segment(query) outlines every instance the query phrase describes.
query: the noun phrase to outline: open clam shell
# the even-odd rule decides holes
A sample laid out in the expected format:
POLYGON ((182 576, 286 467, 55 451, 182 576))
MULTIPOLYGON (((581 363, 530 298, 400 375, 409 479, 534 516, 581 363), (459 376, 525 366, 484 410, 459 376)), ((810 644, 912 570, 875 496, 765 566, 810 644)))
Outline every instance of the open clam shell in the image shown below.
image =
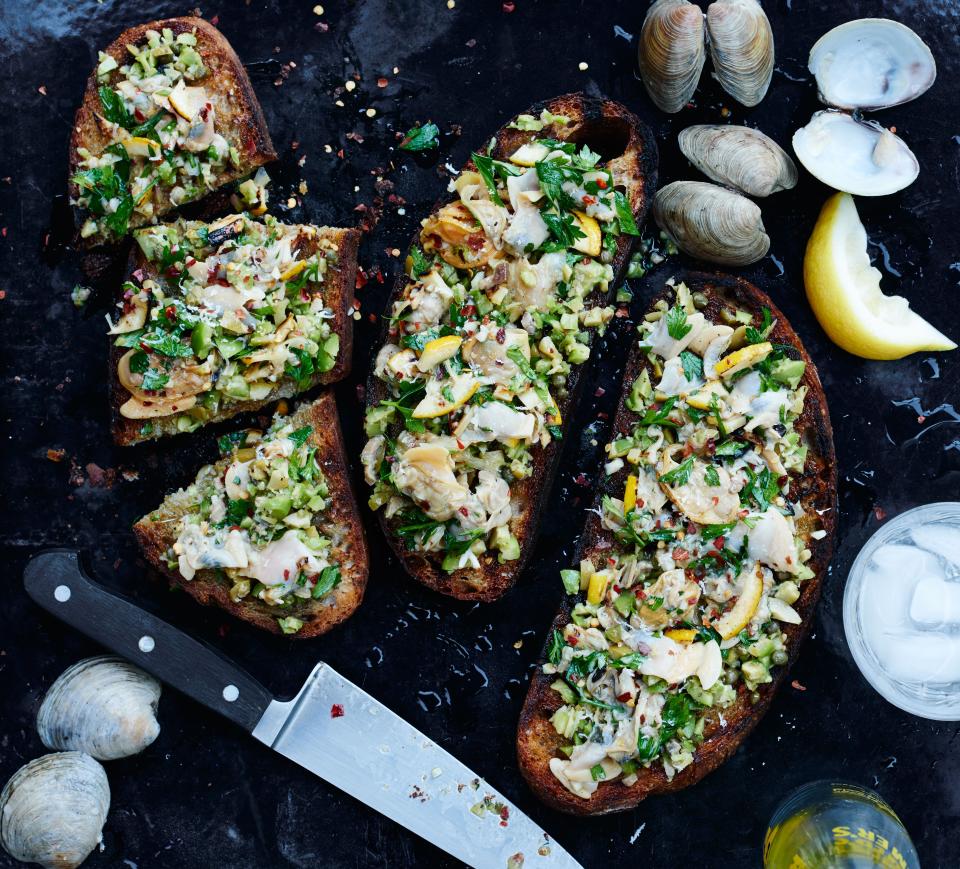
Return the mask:
POLYGON ((748 265, 762 258, 769 251, 770 240, 764 231, 760 209, 756 204, 740 194, 707 182, 689 181, 676 181, 660 189, 656 194, 653 206, 654 217, 660 228, 670 236, 681 250, 690 255, 707 261, 734 266, 748 265))
POLYGON ((795 164, 782 148, 768 136, 751 128, 732 125, 695 125, 682 130, 678 137, 679 147, 690 162, 711 179, 751 196, 764 197, 776 192, 792 188, 796 185, 798 174, 795 164))
POLYGON ((757 105, 765 96, 772 78, 775 56, 773 34, 768 18, 757 0, 715 0, 707 9, 706 22, 714 73, 724 90, 744 106, 751 107, 757 105))
POLYGON ((649 95, 658 108, 668 113, 677 113, 688 103, 696 89, 706 58, 703 12, 698 6, 685 0, 656 0, 648 10, 638 41, 638 63, 640 74, 649 95))
POLYGON ((101 841, 101 833, 110 807, 110 789, 105 771, 96 760, 81 752, 65 752, 45 755, 26 764, 13 775, 0 794, 0 842, 10 855, 20 861, 39 864, 47 869, 76 869, 101 841))
POLYGON ((936 77, 936 65, 931 51, 915 32, 905 25, 889 19, 868 18, 849 21, 830 30, 816 42, 810 52, 808 66, 816 79, 821 100, 829 106, 848 109, 883 109, 916 99, 932 85, 936 77))
POLYGON ((792 144, 797 157, 812 175, 834 189, 860 196, 879 196, 896 192, 910 185, 919 174, 919 165, 915 156, 903 140, 877 123, 858 119, 840 111, 824 110, 814 114, 809 123, 794 134, 792 144))
POLYGON ((111 656, 99 656, 80 661, 67 669, 48 690, 38 713, 37 727, 42 743, 50 749, 82 751, 100 760, 111 760, 137 754, 152 743, 159 734, 160 728, 155 715, 161 692, 160 683, 143 671, 120 658, 111 656))

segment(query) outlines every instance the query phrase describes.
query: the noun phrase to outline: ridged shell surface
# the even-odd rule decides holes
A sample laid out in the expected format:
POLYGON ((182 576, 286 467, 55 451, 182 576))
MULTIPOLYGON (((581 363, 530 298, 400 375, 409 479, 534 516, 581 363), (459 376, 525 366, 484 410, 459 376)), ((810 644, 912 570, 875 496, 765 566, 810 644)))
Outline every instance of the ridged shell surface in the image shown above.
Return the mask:
POLYGON ((748 265, 762 258, 769 249, 770 241, 764 230, 760 209, 757 205, 742 195, 710 183, 694 181, 678 181, 667 185, 657 192, 653 205, 654 218, 662 230, 668 234, 685 253, 703 260, 733 266, 748 265))
POLYGON ((776 192, 792 188, 796 185, 798 173, 794 162, 777 143, 760 131, 748 127, 729 125, 695 125, 682 130, 677 138, 682 152, 693 165, 713 180, 751 196, 764 197, 776 192))
POLYGON ((37 729, 43 744, 50 749, 82 751, 100 760, 112 760, 137 754, 152 743, 160 732, 156 711, 161 692, 160 683, 145 672, 120 658, 112 656, 99 656, 80 661, 64 671, 48 690, 38 714, 37 729))
POLYGON ((726 92, 743 105, 749 107, 757 105, 765 96, 772 78, 775 56, 773 34, 768 18, 759 3, 754 0, 716 0, 707 9, 707 29, 715 76, 726 92))
POLYGON ((106 774, 102 766, 90 756, 79 752, 64 752, 44 755, 21 767, 8 782, 0 795, 0 842, 10 855, 20 861, 39 864, 47 869, 76 869, 101 841, 101 833, 110 807, 110 790, 106 774))
POLYGON ((668 113, 677 113, 689 102, 695 91, 706 59, 705 37, 703 13, 699 7, 685 0, 656 0, 648 10, 638 42, 638 63, 640 74, 649 95, 658 108, 668 113))

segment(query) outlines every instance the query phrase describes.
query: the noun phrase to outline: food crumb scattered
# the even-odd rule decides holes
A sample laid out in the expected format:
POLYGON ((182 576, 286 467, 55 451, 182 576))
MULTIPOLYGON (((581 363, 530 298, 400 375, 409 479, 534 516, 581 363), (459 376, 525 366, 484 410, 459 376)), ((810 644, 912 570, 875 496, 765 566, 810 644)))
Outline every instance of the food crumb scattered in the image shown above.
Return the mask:
POLYGON ((318 16, 323 15, 324 9, 322 5, 317 4, 313 8, 313 12, 318 16))
POLYGON ((356 82, 352 80, 347 80, 345 83, 345 87, 348 92, 352 92, 356 87, 356 82))
POLYGON ((345 713, 344 706, 341 704, 336 703, 331 706, 330 715, 331 718, 336 718, 343 717, 345 713))
POLYGON ((46 96, 47 94, 47 89, 45 85, 42 85, 38 87, 38 92, 42 95, 46 96))
POLYGON ((62 461, 66 454, 65 450, 61 448, 49 448, 46 452, 47 459, 57 463, 62 461))
POLYGON ((581 71, 586 71, 589 67, 588 63, 583 61, 581 61, 578 65, 578 69, 581 71))
POLYGON ((371 118, 375 117, 376 113, 376 109, 371 107, 371 108, 366 109, 365 113, 367 117, 371 118))
POLYGON ((797 690, 802 692, 807 690, 805 686, 801 684, 798 680, 793 680, 790 686, 797 690))

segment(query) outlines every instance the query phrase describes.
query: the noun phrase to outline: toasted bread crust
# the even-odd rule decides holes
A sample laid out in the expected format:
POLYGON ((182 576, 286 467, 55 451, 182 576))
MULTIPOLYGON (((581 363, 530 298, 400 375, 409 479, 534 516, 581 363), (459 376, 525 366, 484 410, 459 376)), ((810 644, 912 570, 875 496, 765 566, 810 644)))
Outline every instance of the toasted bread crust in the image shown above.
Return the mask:
MULTIPOLYGON (((789 662, 775 671, 772 682, 758 687, 759 701, 753 705, 743 684, 739 684, 737 700, 722 713, 727 726, 721 727, 716 717, 708 719, 704 741, 696 750, 693 762, 669 780, 659 762, 638 771, 638 781, 628 788, 618 780, 602 784, 588 800, 571 794, 551 772, 548 765, 563 742, 548 719, 563 702, 550 687, 553 677, 548 677, 539 666, 533 674, 518 726, 517 754, 521 772, 536 795, 554 809, 577 815, 599 815, 633 808, 648 795, 679 790, 693 784, 723 763, 741 744, 768 709, 811 626, 822 585, 833 551, 837 519, 837 483, 833 437, 824 392, 814 365, 794 330, 766 294, 739 277, 690 272, 676 274, 677 282, 683 281, 692 292, 704 292, 710 301, 704 312, 710 321, 725 301, 758 315, 766 306, 777 321, 771 340, 796 347, 807 366, 801 383, 808 387, 803 413, 794 424, 809 446, 808 459, 803 474, 791 474, 808 520, 802 529, 812 554, 808 564, 816 576, 801 583, 801 596, 793 606, 802 617, 801 625, 780 625, 787 638, 789 662), (827 533, 820 541, 808 537, 815 521, 827 533)), ((623 404, 633 382, 647 362, 634 345, 625 370, 624 385, 612 431, 628 431, 639 418, 623 404)), ((602 529, 598 515, 591 513, 580 542, 577 558, 587 558, 601 546, 610 544, 611 533, 602 529)), ((623 492, 626 469, 606 479, 594 503, 598 507, 604 494, 623 492)), ((550 629, 562 629, 570 620, 569 600, 567 595, 550 629)), ((661 271, 649 279, 661 283, 668 276, 661 271)), ((670 290, 657 297, 673 301, 670 290)), ((538 661, 546 660, 546 646, 538 661)))
MULTIPOLYGON (((588 144, 605 159, 620 154, 608 164, 615 177, 625 179, 625 191, 638 226, 643 225, 657 180, 657 151, 652 135, 646 126, 621 104, 576 93, 557 97, 534 105, 526 112, 538 117, 543 109, 572 118, 568 126, 551 125, 536 134, 504 126, 497 132, 491 154, 498 159, 505 159, 521 145, 537 135, 588 144)), ((442 568, 440 559, 431 555, 407 550, 395 532, 397 520, 387 520, 380 514, 381 525, 393 550, 413 578, 432 589, 459 599, 489 602, 501 597, 514 583, 529 559, 533 550, 543 508, 548 498, 562 448, 562 441, 554 440, 546 447, 533 450, 532 475, 511 485, 511 497, 522 505, 521 511, 511 522, 510 527, 520 544, 520 559, 502 564, 491 554, 481 556, 481 569, 463 569, 448 575, 442 568)), ((574 366, 567 382, 568 398, 560 403, 564 437, 568 434, 572 416, 581 392, 585 365, 574 366)), ((633 237, 621 234, 612 266, 615 274, 610 289, 620 282, 633 246, 633 237)), ((372 406, 388 396, 386 385, 371 372, 367 388, 367 405, 372 406)), ((408 280, 405 274, 400 274, 387 307, 402 294, 408 280)), ((586 299, 587 306, 606 303, 607 298, 598 289, 586 299)), ((386 324, 379 345, 387 341, 386 324)), ((475 169, 469 161, 464 169, 475 169)))
MULTIPOLYGON (((225 404, 209 423, 220 422, 245 412, 258 410, 281 398, 288 398, 319 385, 333 384, 350 375, 353 351, 353 320, 349 312, 354 300, 358 247, 362 233, 354 228, 318 227, 319 232, 310 244, 300 247, 304 257, 317 251, 321 237, 333 241, 337 249, 337 263, 328 268, 324 283, 324 298, 334 315, 330 322, 332 331, 340 337, 340 345, 334 367, 326 372, 316 374, 304 390, 299 389, 294 381, 287 379, 281 380, 266 398, 225 404)), ((120 383, 116 365, 127 350, 111 345, 108 375, 113 439, 116 444, 124 446, 179 433, 174 417, 161 417, 146 421, 128 419, 120 414, 120 408, 131 395, 120 383), (152 422, 152 428, 148 434, 143 433, 144 422, 152 422)), ((141 270, 147 278, 157 278, 156 268, 143 255, 138 246, 134 245, 129 261, 128 274, 141 270)))
MULTIPOLYGON (((343 542, 331 552, 341 567, 341 582, 329 595, 319 601, 307 600, 279 609, 256 599, 245 599, 238 603, 231 599, 228 586, 210 570, 199 571, 192 581, 186 581, 177 570, 167 567, 166 553, 176 540, 172 532, 181 513, 171 496, 155 511, 139 520, 132 529, 147 561, 173 585, 181 588, 202 604, 218 606, 235 616, 259 628, 280 634, 277 618, 291 615, 303 620, 303 627, 292 637, 307 638, 325 633, 349 617, 361 603, 368 577, 368 555, 365 536, 351 485, 334 395, 331 391, 323 391, 315 401, 301 406, 289 419, 297 428, 309 424, 313 430, 309 442, 316 446, 330 493, 330 505, 318 526, 336 526, 343 542)), ((222 458, 216 465, 225 467, 231 460, 222 458)))
MULTIPOLYGON (((218 29, 203 19, 186 16, 155 21, 136 26, 122 32, 104 51, 122 65, 131 58, 126 46, 142 43, 148 30, 170 29, 174 34, 196 31, 197 49, 210 73, 198 82, 220 96, 218 130, 241 155, 239 167, 220 173, 215 182, 215 188, 244 177, 260 166, 277 159, 262 109, 242 63, 230 44, 218 29)), ((87 82, 82 102, 76 113, 69 148, 69 179, 78 170, 80 161, 79 148, 84 147, 95 154, 101 153, 110 142, 97 123, 96 116, 101 109, 98 91, 99 85, 95 68, 87 82)), ((157 203, 153 219, 135 213, 131 216, 130 230, 157 222, 177 207, 166 201, 157 203)), ((98 234, 79 241, 85 247, 115 243, 121 240, 98 234)), ((88 215, 83 209, 73 209, 77 232, 88 215)), ((71 199, 78 195, 78 187, 71 182, 68 186, 71 199)))

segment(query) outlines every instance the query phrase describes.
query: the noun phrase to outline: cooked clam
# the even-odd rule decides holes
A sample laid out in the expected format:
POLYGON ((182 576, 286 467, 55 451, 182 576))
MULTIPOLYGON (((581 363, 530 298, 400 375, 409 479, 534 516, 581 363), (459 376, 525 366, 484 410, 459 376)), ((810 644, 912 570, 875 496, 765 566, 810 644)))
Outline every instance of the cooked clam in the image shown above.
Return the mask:
POLYGON ((662 230, 668 234, 683 251, 692 256, 709 261, 734 266, 746 265, 757 261, 768 252, 770 241, 764 230, 759 206, 742 195, 710 183, 693 181, 675 181, 658 191, 653 204, 654 218, 662 230))
POLYGON ((808 125, 798 130, 793 136, 793 148, 798 158, 810 173, 829 186, 854 195, 879 196, 899 191, 913 182, 919 174, 919 164, 911 150, 898 136, 874 122, 859 120, 842 112, 826 110, 815 113, 808 125))
POLYGON ((79 866, 101 841, 101 833, 110 806, 110 792, 106 773, 100 764, 87 754, 74 751, 44 755, 21 767, 8 782, 0 795, 0 842, 10 855, 20 861, 39 864, 47 869, 72 869, 79 866))
POLYGON ((922 94, 932 85, 936 77, 936 65, 931 51, 915 32, 901 23, 889 19, 867 18, 847 22, 827 32, 816 42, 810 52, 808 66, 816 79, 821 100, 829 106, 850 109, 882 109, 910 101, 922 94))
POLYGON ((740 103, 749 107, 757 105, 764 98, 772 79, 775 51, 772 31, 768 18, 757 0, 716 0, 707 9, 706 22, 714 73, 724 90, 740 103))
POLYGON ((137 754, 151 744, 158 736, 160 728, 155 715, 161 692, 160 683, 143 671, 120 658, 111 656, 99 656, 80 661, 67 669, 48 690, 38 713, 37 727, 42 743, 49 749, 82 751, 100 760, 111 760, 137 754))
POLYGON ((649 95, 658 108, 668 113, 677 113, 688 103, 696 89, 706 58, 703 14, 699 7, 685 0, 656 0, 648 10, 638 41, 638 62, 640 74, 649 95))
POLYGON ((680 131, 678 140, 681 151, 693 165, 713 180, 751 196, 764 197, 776 192, 794 187, 798 176, 795 164, 782 148, 765 134, 748 127, 716 125, 695 125, 680 131))

